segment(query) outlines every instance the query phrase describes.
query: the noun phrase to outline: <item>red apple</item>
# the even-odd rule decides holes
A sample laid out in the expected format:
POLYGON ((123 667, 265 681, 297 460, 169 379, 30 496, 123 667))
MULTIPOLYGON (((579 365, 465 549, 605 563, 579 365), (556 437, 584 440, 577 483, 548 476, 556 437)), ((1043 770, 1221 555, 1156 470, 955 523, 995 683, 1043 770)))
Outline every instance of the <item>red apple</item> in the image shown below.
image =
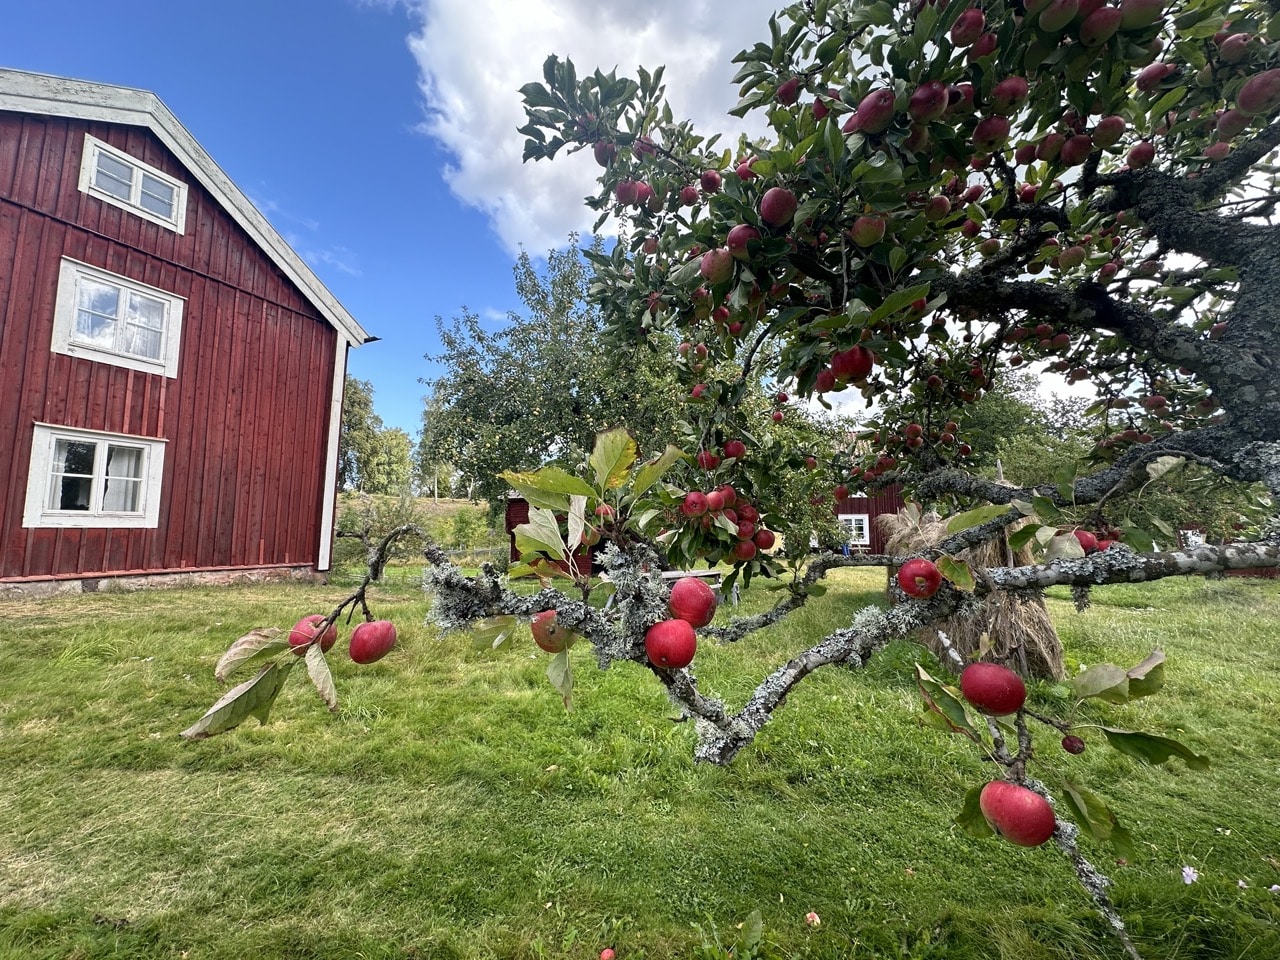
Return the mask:
POLYGON ((1043 797, 1027 788, 1005 781, 993 781, 984 786, 980 795, 980 808, 986 820, 1001 837, 1017 845, 1030 847, 1042 845, 1052 836, 1056 823, 1052 806, 1043 797))
MULTIPOLYGON (((313 614, 302 618, 292 627, 288 636, 288 642, 298 656, 305 655, 307 649, 316 637, 318 626, 326 620, 325 615, 313 614)), ((336 625, 331 623, 320 638, 320 647, 323 652, 328 652, 336 642, 337 634, 336 625)))
POLYGON ((1249 116, 1254 116, 1270 112, 1280 106, 1280 67, 1263 72, 1252 77, 1244 83, 1237 95, 1237 110, 1249 116))
POLYGON ((735 258, 742 259, 747 259, 749 255, 747 247, 749 242, 760 239, 760 231, 755 227, 748 224, 737 224, 729 230, 726 239, 726 247, 735 258))
POLYGON ((980 662, 967 665, 961 673, 960 688, 963 696, 974 706, 985 713, 1000 716, 1016 713, 1022 706, 1026 697, 1025 684, 1019 675, 1005 666, 996 663, 980 662))
POLYGON ((723 451, 725 458, 741 460, 745 456, 746 450, 745 444, 740 440, 730 440, 724 444, 723 451))
POLYGON ((1095 534, 1085 530, 1078 529, 1071 531, 1086 554, 1096 552, 1099 548, 1099 543, 1095 534))
POLYGON ((857 345, 848 350, 837 353, 831 359, 831 371, 837 379, 845 381, 857 381, 865 379, 870 373, 874 364, 874 355, 872 351, 864 347, 857 345))
POLYGON ((991 108, 995 113, 1006 116, 1012 113, 1025 102, 1029 94, 1029 84, 1025 78, 1018 76, 1011 76, 995 84, 992 90, 992 97, 991 108))
POLYGON ((905 562, 900 568, 897 574, 897 582, 904 593, 914 598, 925 599, 934 595, 940 587, 942 580, 941 573, 933 562, 923 558, 914 558, 905 562))
POLYGON ((798 202, 793 192, 783 187, 773 187, 766 191, 760 202, 760 216, 763 221, 773 227, 780 227, 789 222, 797 209, 798 202))
POLYGON ((702 172, 700 176, 700 184, 703 191, 708 194, 717 193, 721 189, 722 181, 721 175, 717 170, 711 169, 707 169, 702 172))
POLYGON ((1078 35, 1081 43, 1088 47, 1100 46, 1110 40, 1120 27, 1123 15, 1119 8, 1102 5, 1086 16, 1080 26, 1078 35))
POLYGON ((777 102, 785 106, 790 106, 797 102, 802 86, 802 81, 800 77, 791 77, 778 86, 775 93, 775 98, 777 102))
POLYGON ((924 123, 936 119, 942 115, 948 105, 949 100, 948 89, 946 85, 938 81, 928 81, 917 88, 909 100, 908 111, 914 121, 924 123))
POLYGON ((384 657, 395 645, 397 641, 396 627, 392 622, 385 620, 376 620, 358 624, 352 632, 349 644, 349 655, 356 664, 370 664, 384 657))
POLYGON ((744 539, 735 544, 731 551, 734 557, 739 561, 745 562, 751 560, 756 555, 757 551, 756 545, 752 540, 744 539))
POLYGON ((1137 169, 1148 166, 1153 162, 1155 153, 1154 146, 1150 141, 1144 140, 1134 146, 1129 152, 1126 159, 1126 164, 1132 169, 1137 169))
POLYGON ((617 150, 614 144, 604 141, 600 141, 593 144, 593 154, 597 163, 603 167, 608 167, 616 155, 617 150))
POLYGON ((767 550, 772 548, 776 541, 775 533, 765 528, 760 528, 755 533, 753 537, 753 541, 759 550, 767 550))
POLYGON ((887 88, 881 88, 870 92, 859 102, 855 116, 857 120, 857 131, 873 134, 882 132, 889 127, 893 120, 895 99, 894 92, 887 88))
POLYGON ((975 8, 969 8, 960 13, 952 25, 950 32, 951 43, 956 47, 967 47, 974 43, 982 33, 985 27, 985 16, 981 9, 975 8))
POLYGON ((1122 0, 1120 7, 1122 18, 1120 24, 1120 28, 1126 31, 1136 31, 1155 23, 1162 16, 1165 0, 1122 0))
POLYGON ((733 255, 727 248, 716 248, 705 253, 700 262, 700 275, 711 284, 718 284, 727 280, 732 276, 733 268, 733 255))
POLYGON ((1062 738, 1061 745, 1065 751, 1074 755, 1078 755, 1084 752, 1086 748, 1086 743, 1081 737, 1074 735, 1067 735, 1062 738))
POLYGON ((684 621, 696 628, 704 626, 711 622, 716 611, 717 603, 715 594, 711 587, 701 579, 696 577, 687 577, 676 581, 671 590, 669 601, 669 608, 674 617, 684 621))
POLYGON ((993 151, 1002 147, 1008 138, 1010 130, 1010 123, 1007 117, 999 115, 990 115, 979 121, 974 130, 972 142, 975 150, 985 153, 993 151))
POLYGON ((696 652, 697 641, 693 626, 684 619, 673 619, 656 623, 646 631, 645 642, 646 654, 654 665, 662 668, 673 669, 683 668, 691 662, 696 652))
POLYGON ((688 517, 698 517, 707 512, 707 501, 704 494, 698 491, 694 491, 687 494, 680 508, 682 513, 688 517))
POLYGON ((531 630, 536 644, 545 651, 551 653, 558 653, 564 650, 576 640, 576 634, 559 624, 557 618, 557 610, 546 610, 535 615, 531 624, 531 630))
POLYGON ((864 215, 856 218, 850 230, 850 236, 858 245, 865 248, 873 246, 884 238, 887 224, 883 217, 864 215))

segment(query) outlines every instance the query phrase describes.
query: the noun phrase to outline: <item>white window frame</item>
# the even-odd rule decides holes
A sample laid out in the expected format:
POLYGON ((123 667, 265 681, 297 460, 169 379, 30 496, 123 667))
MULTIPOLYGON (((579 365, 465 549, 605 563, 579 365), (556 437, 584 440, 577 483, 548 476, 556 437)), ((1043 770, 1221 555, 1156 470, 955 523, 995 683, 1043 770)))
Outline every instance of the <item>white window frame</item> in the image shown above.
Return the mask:
POLYGON ((61 261, 55 307, 52 343, 53 352, 175 378, 177 374, 182 323, 185 310, 185 297, 149 286, 69 258, 65 257, 61 261), (165 303, 165 315, 160 354, 158 359, 113 350, 77 337, 77 314, 79 307, 79 288, 82 279, 115 286, 126 292, 134 292, 165 303))
POLYGON ((181 234, 185 234, 185 224, 187 200, 187 184, 86 133, 79 182, 80 191, 181 234), (98 166, 98 157, 104 154, 132 169, 129 199, 122 198, 95 185, 95 176, 98 166), (173 217, 166 217, 145 207, 141 201, 143 174, 174 188, 173 217))
POLYGON ((841 513, 836 515, 838 521, 847 532, 847 543, 852 546, 869 546, 871 541, 870 530, 870 515, 865 513, 841 513), (859 528, 862 528, 859 536, 859 528))
POLYGON ((166 439, 145 437, 35 423, 23 521, 24 528, 157 528, 158 524, 166 439), (95 467, 91 488, 91 504, 88 510, 62 510, 49 506, 51 480, 54 469, 56 444, 60 440, 96 444, 95 467), (109 444, 140 449, 143 453, 139 510, 134 512, 113 512, 102 508, 106 462, 105 450, 109 444))

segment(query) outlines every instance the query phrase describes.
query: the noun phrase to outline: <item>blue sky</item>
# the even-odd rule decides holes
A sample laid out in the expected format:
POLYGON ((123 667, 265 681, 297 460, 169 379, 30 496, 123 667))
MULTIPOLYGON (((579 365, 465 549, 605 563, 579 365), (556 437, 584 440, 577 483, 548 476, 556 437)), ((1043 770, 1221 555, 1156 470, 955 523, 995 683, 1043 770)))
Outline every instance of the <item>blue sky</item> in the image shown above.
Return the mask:
POLYGON ((729 83, 732 55, 765 33, 772 2, 740 0, 727 18, 708 0, 415 0, 96 0, 9 0, 0 37, 0 65, 150 90, 158 95, 238 186, 250 197, 364 327, 382 340, 351 352, 351 373, 374 383, 376 409, 386 424, 417 434, 429 365, 422 357, 438 348, 434 318, 460 316, 465 305, 496 327, 518 304, 510 271, 521 246, 538 256, 592 222, 580 199, 593 190, 594 166, 585 154, 552 164, 521 165, 519 85, 540 78, 540 63, 551 52, 574 59, 581 72, 596 66, 634 76, 635 65, 666 65, 674 109, 717 128, 736 95, 729 83))

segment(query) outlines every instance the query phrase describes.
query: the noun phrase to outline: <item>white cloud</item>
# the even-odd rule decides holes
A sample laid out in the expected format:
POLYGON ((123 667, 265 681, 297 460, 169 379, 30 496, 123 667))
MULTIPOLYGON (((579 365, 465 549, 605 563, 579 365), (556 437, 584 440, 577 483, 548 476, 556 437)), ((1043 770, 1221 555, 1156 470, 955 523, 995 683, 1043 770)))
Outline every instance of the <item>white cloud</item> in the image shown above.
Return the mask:
POLYGON ((589 232, 595 216, 581 201, 594 190, 598 171, 588 151, 522 165, 523 139, 515 130, 524 123, 518 87, 542 79, 542 63, 550 53, 573 61, 580 76, 596 68, 634 77, 639 64, 650 70, 665 64, 668 94, 677 117, 691 117, 703 133, 738 131, 740 124, 724 114, 737 100, 731 57, 767 34, 767 21, 777 4, 763 0, 738 0, 731 13, 709 0, 654 0, 648 3, 617 0, 422 0, 415 9, 421 25, 408 40, 419 66, 421 90, 427 115, 422 128, 441 143, 453 158, 443 174, 452 190, 464 202, 486 213, 503 245, 514 255, 520 245, 534 254, 563 244, 569 231, 589 232))

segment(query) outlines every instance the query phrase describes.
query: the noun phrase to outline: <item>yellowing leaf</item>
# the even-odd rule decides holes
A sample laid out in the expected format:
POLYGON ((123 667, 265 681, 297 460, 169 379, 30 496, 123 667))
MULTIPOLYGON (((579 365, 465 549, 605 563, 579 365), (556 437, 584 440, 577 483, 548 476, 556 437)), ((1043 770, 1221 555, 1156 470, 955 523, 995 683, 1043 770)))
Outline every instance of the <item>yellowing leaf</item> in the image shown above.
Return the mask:
POLYGON ((598 487, 602 492, 622 485, 637 457, 638 449, 635 441, 624 428, 617 428, 597 435, 595 447, 590 457, 590 462, 594 470, 598 487))

